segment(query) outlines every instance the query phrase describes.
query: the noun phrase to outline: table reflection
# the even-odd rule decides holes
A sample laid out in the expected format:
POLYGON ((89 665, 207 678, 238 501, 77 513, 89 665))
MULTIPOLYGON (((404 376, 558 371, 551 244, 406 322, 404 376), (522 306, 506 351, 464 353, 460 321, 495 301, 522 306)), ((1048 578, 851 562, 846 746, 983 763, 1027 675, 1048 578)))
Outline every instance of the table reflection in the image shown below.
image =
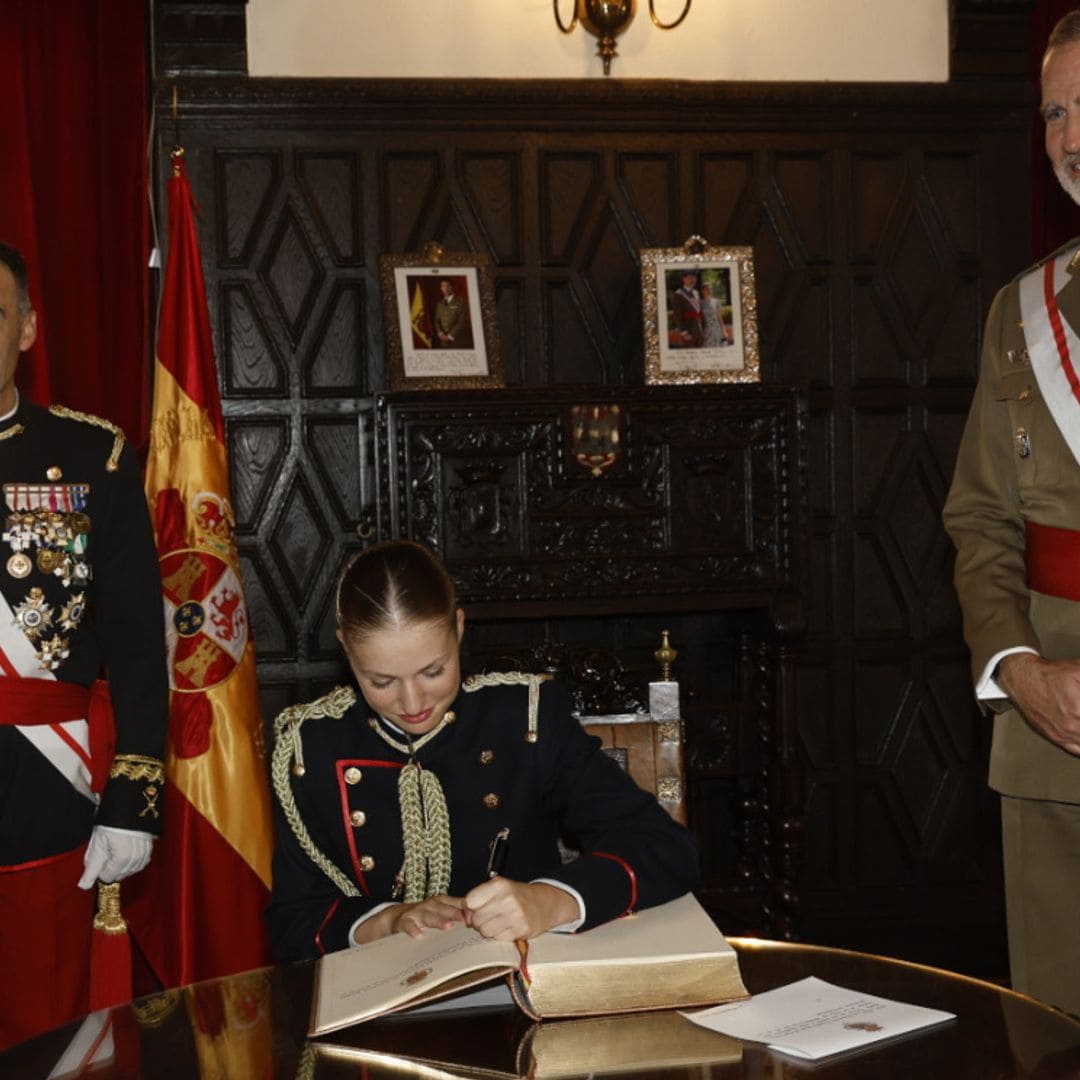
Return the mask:
POLYGON ((1030 1077, 1039 1080, 1080 1077, 1080 1023, 1033 1000, 985 982, 919 965, 835 949, 733 938, 745 982, 753 994, 812 975, 841 986, 957 1013, 956 1023, 811 1066, 782 1059, 762 1046, 744 1045, 692 1025, 674 1013, 556 1021, 536 1025, 513 1007, 384 1019, 350 1028, 318 1041, 306 1040, 314 971, 313 963, 263 969, 151 996, 53 1031, 0 1055, 0 1076, 14 1080, 85 1076, 97 1078, 260 1078, 288 1080, 377 1080, 382 1077, 569 1077, 604 1071, 606 1075, 717 1078, 777 1078, 803 1076, 811 1067, 815 1077, 992 1078, 1030 1077))

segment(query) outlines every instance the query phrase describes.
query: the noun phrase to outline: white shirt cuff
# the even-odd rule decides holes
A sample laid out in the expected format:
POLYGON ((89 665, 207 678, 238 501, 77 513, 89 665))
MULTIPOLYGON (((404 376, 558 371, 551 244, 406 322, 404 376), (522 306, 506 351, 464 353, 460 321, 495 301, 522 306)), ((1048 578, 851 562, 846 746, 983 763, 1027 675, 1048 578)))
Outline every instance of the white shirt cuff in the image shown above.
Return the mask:
POLYGON ((355 939, 354 935, 357 928, 369 919, 388 907, 394 906, 394 902, 385 902, 377 905, 361 916, 350 926, 348 936, 349 947, 357 947, 359 944, 355 939))
POLYGON ((534 879, 533 883, 544 883, 561 890, 572 896, 576 901, 579 913, 577 919, 565 923, 551 928, 548 932, 554 932, 567 933, 576 931, 585 921, 586 910, 584 901, 579 892, 565 883, 545 878, 534 879))
POLYGON ((994 679, 993 675, 1002 659, 1007 656, 1018 653, 1030 653, 1038 656, 1037 650, 1024 646, 1017 646, 1002 650, 992 656, 986 665, 980 678, 976 684, 976 699, 981 700, 986 700, 1007 698, 1008 696, 1000 687, 994 679))

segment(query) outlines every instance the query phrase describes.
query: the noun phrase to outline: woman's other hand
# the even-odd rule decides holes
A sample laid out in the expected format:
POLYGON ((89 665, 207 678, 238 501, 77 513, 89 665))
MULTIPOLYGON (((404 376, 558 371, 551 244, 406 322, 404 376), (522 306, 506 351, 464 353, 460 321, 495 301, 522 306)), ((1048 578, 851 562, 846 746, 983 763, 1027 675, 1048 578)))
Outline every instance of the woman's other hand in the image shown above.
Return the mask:
POLYGON ((466 921, 465 902, 462 898, 439 895, 414 904, 396 904, 388 907, 362 922, 353 935, 355 944, 364 944, 395 933, 405 933, 414 938, 419 937, 425 928, 438 929, 449 929, 458 924, 466 921))

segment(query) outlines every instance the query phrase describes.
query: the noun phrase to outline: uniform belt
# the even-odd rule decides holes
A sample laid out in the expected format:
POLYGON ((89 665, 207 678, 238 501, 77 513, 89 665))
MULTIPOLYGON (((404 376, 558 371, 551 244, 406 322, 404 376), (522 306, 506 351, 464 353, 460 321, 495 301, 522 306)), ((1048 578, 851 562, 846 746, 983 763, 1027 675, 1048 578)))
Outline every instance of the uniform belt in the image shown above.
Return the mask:
POLYGON ((87 720, 92 773, 91 788, 98 793, 102 790, 112 761, 115 744, 115 724, 107 681, 98 680, 89 688, 57 680, 6 676, 0 678, 0 725, 36 726, 61 724, 74 720, 87 720))
POLYGON ((1026 538, 1026 581, 1028 588, 1047 595, 1080 602, 1080 531, 1044 525, 1028 520, 1025 524, 1026 538))

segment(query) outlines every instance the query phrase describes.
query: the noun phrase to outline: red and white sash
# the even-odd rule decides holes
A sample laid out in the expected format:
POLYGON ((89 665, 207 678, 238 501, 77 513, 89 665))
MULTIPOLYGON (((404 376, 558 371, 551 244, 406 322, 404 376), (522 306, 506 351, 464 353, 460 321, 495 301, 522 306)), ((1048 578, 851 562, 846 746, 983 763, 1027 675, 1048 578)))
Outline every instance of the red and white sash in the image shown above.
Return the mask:
MULTIPOLYGON (((86 717, 62 722, 34 725, 15 725, 15 729, 38 749, 78 792, 96 804, 100 797, 91 790, 91 759, 89 727, 86 717)), ((17 625, 7 600, 0 593, 0 676, 20 676, 27 679, 55 680, 53 673, 42 669, 35 649, 17 625)))
POLYGON ((1025 275, 1019 282, 1020 307, 1025 341, 1034 375, 1052 417, 1076 460, 1080 463, 1080 339, 1058 309, 1057 298, 1071 278, 1066 269, 1077 249, 1072 247, 1025 275))

